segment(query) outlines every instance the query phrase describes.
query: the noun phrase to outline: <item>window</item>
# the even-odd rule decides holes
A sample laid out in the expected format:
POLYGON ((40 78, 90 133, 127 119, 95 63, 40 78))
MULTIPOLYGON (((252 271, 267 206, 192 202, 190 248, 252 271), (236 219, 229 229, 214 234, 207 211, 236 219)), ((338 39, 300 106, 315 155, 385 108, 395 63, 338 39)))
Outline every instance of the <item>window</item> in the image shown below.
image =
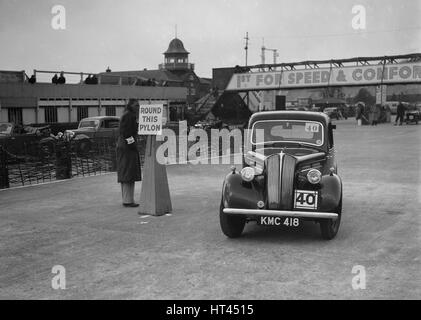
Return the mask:
POLYGON ((104 127, 107 128, 118 128, 119 126, 119 120, 117 119, 107 119, 109 120, 104 120, 104 127))
POLYGON ((88 116, 88 106, 78 106, 77 109, 77 121, 79 122, 81 119, 89 117, 88 116))
POLYGON ((106 108, 105 112, 106 116, 116 116, 116 107, 114 106, 106 106, 106 108))
POLYGON ((45 123, 57 123, 58 120, 57 115, 57 108, 54 106, 50 106, 52 107, 46 107, 44 108, 45 112, 45 123))
POLYGON ((252 144, 273 143, 286 143, 290 142, 295 143, 304 143, 312 145, 321 146, 323 145, 323 125, 319 122, 314 121, 292 120, 264 120, 260 121, 256 121, 253 125, 252 130, 252 144), (264 141, 261 141, 262 137, 264 141))
POLYGON ((97 128, 99 125, 99 120, 84 120, 79 123, 79 128, 97 128))
POLYGON ((23 123, 22 108, 8 108, 8 116, 9 122, 11 122, 17 124, 21 124, 23 123))

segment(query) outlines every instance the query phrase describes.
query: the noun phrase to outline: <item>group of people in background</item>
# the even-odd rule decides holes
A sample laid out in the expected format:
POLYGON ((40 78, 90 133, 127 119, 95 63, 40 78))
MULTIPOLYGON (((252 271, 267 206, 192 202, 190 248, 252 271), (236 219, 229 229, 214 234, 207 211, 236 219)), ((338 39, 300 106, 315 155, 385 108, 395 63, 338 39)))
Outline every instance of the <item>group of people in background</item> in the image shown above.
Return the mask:
POLYGON ((96 75, 95 74, 93 75, 88 75, 88 76, 84 81, 85 84, 98 84, 98 79, 96 75))
MULTIPOLYGON (((51 81, 54 84, 64 84, 66 83, 66 79, 64 76, 64 72, 61 72, 59 77, 56 73, 52 78, 51 81)), ((28 79, 28 83, 33 84, 34 84, 37 82, 35 74, 34 74, 28 79)))
MULTIPOLYGON (((358 103, 356 107, 356 115, 357 125, 361 127, 363 120, 370 125, 375 126, 380 122, 391 122, 391 110, 388 105, 384 106, 380 104, 375 104, 370 106, 366 106, 362 103, 358 103)), ((397 114, 395 120, 395 125, 402 125, 404 118, 406 109, 402 102, 399 102, 397 109, 397 114)))
MULTIPOLYGON (((147 79, 143 80, 141 79, 137 79, 134 84, 138 86, 168 86, 168 83, 165 81, 158 82, 156 79, 152 78, 153 79, 147 79)), ((61 72, 59 77, 56 73, 53 77, 52 76, 51 83, 56 84, 64 84, 66 83, 66 79, 64 75, 64 72, 61 72)), ((82 82, 85 84, 99 84, 99 80, 98 78, 95 74, 91 75, 91 74, 82 82)), ((27 81, 31 84, 35 84, 37 81, 35 74, 33 74, 27 81)))
POLYGON ((55 84, 65 84, 66 82, 66 78, 64 76, 64 72, 61 72, 60 75, 60 77, 57 76, 57 74, 54 75, 52 79, 52 83, 55 84))

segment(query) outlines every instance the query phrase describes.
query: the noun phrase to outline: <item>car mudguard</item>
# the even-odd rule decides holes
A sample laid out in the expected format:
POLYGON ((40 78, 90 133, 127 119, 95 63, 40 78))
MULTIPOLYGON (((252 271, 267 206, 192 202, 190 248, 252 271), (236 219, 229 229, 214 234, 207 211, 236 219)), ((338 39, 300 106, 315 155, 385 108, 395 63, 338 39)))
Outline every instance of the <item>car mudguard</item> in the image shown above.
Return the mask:
POLYGON ((52 137, 47 137, 42 139, 38 142, 41 144, 55 144, 56 140, 52 137))
POLYGON ((320 200, 319 210, 325 212, 335 212, 340 203, 342 196, 342 182, 339 176, 335 174, 330 175, 326 175, 322 177, 320 184, 321 184, 319 202, 320 200))
POLYGON ((242 180, 241 174, 237 173, 231 173, 226 176, 224 181, 222 191, 222 198, 223 204, 225 208, 235 208, 254 209, 258 209, 257 203, 260 201, 264 201, 263 189, 260 183, 255 179, 250 182, 246 182, 242 180))
POLYGON ((87 139, 89 140, 91 139, 88 135, 84 134, 79 134, 75 135, 75 136, 73 140, 76 141, 87 139))

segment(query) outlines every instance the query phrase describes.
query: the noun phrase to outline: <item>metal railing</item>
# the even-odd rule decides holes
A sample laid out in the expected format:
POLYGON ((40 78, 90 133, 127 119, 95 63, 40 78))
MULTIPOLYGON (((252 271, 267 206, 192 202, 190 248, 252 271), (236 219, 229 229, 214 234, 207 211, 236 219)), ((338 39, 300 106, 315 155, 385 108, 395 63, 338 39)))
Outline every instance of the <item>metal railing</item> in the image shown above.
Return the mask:
MULTIPOLYGON (((85 176, 98 175, 110 172, 116 171, 116 144, 115 139, 103 138, 92 140, 89 150, 81 151, 77 144, 77 141, 57 141, 52 148, 47 149, 36 142, 28 143, 18 154, 10 152, 5 145, 0 145, 0 189, 36 184, 80 176, 85 176)), ((144 141, 140 141, 138 146, 141 160, 141 166, 143 166, 144 150, 144 141)))
MULTIPOLYGON (((64 74, 62 75, 80 76, 80 81, 77 82, 80 84, 89 84, 85 83, 86 77, 96 75, 96 82, 91 84, 96 84, 98 85, 103 84, 126 85, 133 86, 137 85, 146 86, 156 86, 162 85, 158 81, 135 75, 117 75, 110 72, 102 73, 93 73, 79 72, 61 71, 39 70, 34 69, 33 74, 36 79, 38 74, 44 74, 57 75, 64 74)), ((29 78, 27 75, 26 77, 28 80, 29 78)))

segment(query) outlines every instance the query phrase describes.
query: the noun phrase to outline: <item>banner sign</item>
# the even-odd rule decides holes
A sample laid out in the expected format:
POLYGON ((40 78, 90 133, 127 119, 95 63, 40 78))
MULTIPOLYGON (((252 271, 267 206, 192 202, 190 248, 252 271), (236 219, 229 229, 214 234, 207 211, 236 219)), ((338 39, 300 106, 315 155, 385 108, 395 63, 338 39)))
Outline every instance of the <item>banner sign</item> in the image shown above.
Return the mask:
POLYGON ((333 86, 360 85, 372 85, 398 83, 421 82, 421 62, 414 63, 390 64, 369 65, 348 67, 321 68, 298 70, 289 70, 248 73, 234 74, 231 79, 226 89, 227 91, 250 90, 274 90, 287 88, 333 86))
POLYGON ((139 118, 138 135, 162 135, 162 130, 163 122, 162 124, 163 112, 164 107, 163 104, 149 104, 145 105, 139 105, 139 118))

